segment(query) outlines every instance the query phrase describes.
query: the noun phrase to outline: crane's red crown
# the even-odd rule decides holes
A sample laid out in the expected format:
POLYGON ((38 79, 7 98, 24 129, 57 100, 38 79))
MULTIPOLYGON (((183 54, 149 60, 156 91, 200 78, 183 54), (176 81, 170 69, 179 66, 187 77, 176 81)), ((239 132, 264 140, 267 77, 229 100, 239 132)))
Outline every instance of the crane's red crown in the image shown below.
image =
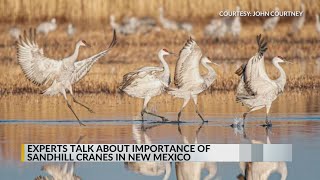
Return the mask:
POLYGON ((163 51, 168 52, 169 52, 167 49, 163 48, 163 51))
POLYGON ((285 59, 281 56, 276 56, 279 58, 283 60, 285 59))

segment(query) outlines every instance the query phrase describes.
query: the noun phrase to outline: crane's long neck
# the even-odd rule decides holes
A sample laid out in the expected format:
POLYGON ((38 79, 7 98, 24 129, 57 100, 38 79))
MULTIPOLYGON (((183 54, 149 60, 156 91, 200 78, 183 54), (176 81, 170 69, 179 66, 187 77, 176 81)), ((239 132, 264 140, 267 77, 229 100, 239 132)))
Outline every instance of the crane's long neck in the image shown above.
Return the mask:
POLYGON ((163 9, 160 9, 159 14, 159 18, 160 22, 166 21, 165 20, 163 9))
POLYGON ((208 73, 203 77, 205 82, 208 88, 214 81, 216 76, 216 73, 213 68, 206 63, 202 62, 202 65, 207 69, 208 73))
POLYGON ((164 76, 165 81, 168 81, 169 83, 170 74, 170 70, 168 65, 164 58, 164 56, 160 51, 158 55, 158 56, 164 69, 163 76, 164 74, 163 78, 164 76))
POLYGON ((171 172, 171 162, 166 162, 165 167, 165 176, 164 174, 163 180, 168 180, 170 176, 171 172))
POLYGON ((273 18, 275 22, 278 22, 280 20, 280 16, 276 16, 273 18))
POLYGON ((80 45, 80 43, 77 43, 75 48, 74 52, 69 58, 72 62, 72 63, 76 61, 78 57, 79 53, 80 45))
POLYGON ((285 72, 281 66, 280 67, 279 63, 274 61, 273 64, 279 71, 280 73, 280 77, 277 79, 275 81, 279 87, 280 87, 283 92, 284 88, 284 87, 286 83, 286 76, 285 72))
POLYGON ((110 24, 113 29, 118 29, 119 28, 119 24, 115 22, 115 18, 113 17, 111 17, 110 20, 110 24))

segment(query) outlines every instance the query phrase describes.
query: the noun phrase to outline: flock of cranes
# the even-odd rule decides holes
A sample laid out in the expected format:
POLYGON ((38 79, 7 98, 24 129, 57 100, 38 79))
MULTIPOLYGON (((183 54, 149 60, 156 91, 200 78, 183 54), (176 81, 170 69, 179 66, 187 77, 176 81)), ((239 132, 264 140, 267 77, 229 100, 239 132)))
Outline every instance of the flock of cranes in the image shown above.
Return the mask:
MULTIPOLYGON (((46 36, 51 32, 55 31, 56 30, 58 26, 55 18, 53 18, 49 21, 46 21, 39 24, 36 28, 36 33, 38 34, 42 34, 46 36)), ((21 29, 16 26, 9 28, 9 33, 11 37, 15 40, 19 40, 19 36, 22 35, 23 35, 21 29)), ((75 34, 76 30, 72 23, 69 23, 66 29, 66 34, 70 37, 71 37, 75 34)))
MULTIPOLYGON (((194 40, 190 37, 180 51, 176 64, 174 76, 174 83, 175 87, 171 87, 170 69, 163 56, 174 55, 176 54, 165 49, 161 49, 158 54, 161 64, 159 67, 143 67, 137 70, 125 74, 119 88, 123 92, 133 97, 144 99, 143 107, 141 113, 142 120, 144 120, 144 113, 149 114, 161 118, 163 122, 169 120, 164 117, 147 110, 148 102, 154 97, 162 94, 166 92, 171 95, 185 100, 178 114, 177 122, 180 122, 181 113, 191 98, 194 103, 196 112, 203 122, 206 121, 199 111, 197 104, 197 96, 209 88, 214 82, 217 77, 215 70, 209 65, 212 61, 207 56, 203 54, 201 49, 194 40), (200 74, 200 65, 206 69, 207 74, 200 74)), ((116 30, 113 31, 113 38, 110 44, 107 48, 92 56, 82 60, 78 60, 80 47, 90 47, 86 41, 81 40, 76 43, 74 51, 71 55, 60 60, 51 59, 45 56, 43 50, 36 42, 36 30, 30 29, 29 33, 25 32, 19 39, 17 43, 17 54, 18 62, 25 76, 32 82, 37 85, 50 85, 47 89, 43 91, 43 95, 52 95, 62 94, 68 107, 78 121, 80 125, 84 125, 80 120, 67 99, 67 92, 69 92, 74 102, 93 113, 89 107, 79 102, 74 96, 72 86, 84 77, 95 63, 109 52, 114 47, 117 42, 116 30)), ((267 49, 267 42, 259 35, 257 38, 258 49, 257 53, 239 68, 236 73, 240 78, 236 96, 237 101, 247 106, 250 110, 243 114, 243 122, 241 125, 245 125, 245 119, 248 113, 266 107, 266 122, 264 126, 272 126, 271 121, 268 120, 268 115, 272 102, 283 92, 286 81, 286 74, 279 64, 285 62, 284 58, 279 56, 272 58, 273 65, 280 71, 280 77, 275 80, 271 80, 266 73, 264 62, 264 54, 267 49)), ((230 125, 233 127, 239 127, 240 123, 230 125)))
MULTIPOLYGON (((124 35, 139 34, 144 34, 153 31, 160 31, 161 28, 170 30, 174 31, 181 30, 186 32, 192 36, 193 30, 193 25, 189 22, 178 22, 168 18, 169 17, 165 17, 164 8, 159 6, 159 14, 158 21, 161 27, 157 26, 157 20, 150 17, 137 18, 133 16, 124 18, 121 23, 117 23, 114 15, 110 15, 109 20, 109 25, 119 33, 124 35)), ((232 37, 236 38, 240 35, 242 28, 241 20, 239 16, 232 17, 226 17, 214 18, 204 27, 203 32, 204 36, 208 38, 213 38, 219 39, 224 37, 228 34, 232 35, 232 37)), ((304 12, 301 17, 294 17, 291 26, 289 30, 288 35, 293 35, 299 32, 303 27, 305 23, 306 15, 305 17, 305 5, 302 3, 299 10, 304 12)), ((55 31, 57 28, 56 18, 53 18, 49 21, 40 23, 36 29, 37 33, 41 33, 46 35, 50 32, 55 31)), ((280 16, 274 16, 266 19, 262 26, 262 29, 267 32, 268 31, 274 31, 277 25, 280 20, 280 16)), ((17 27, 13 27, 9 29, 9 33, 14 39, 18 40, 21 34, 21 30, 17 27)), ((66 32, 69 37, 72 37, 76 32, 75 28, 73 24, 69 23, 66 29, 66 32)), ((316 14, 316 23, 315 27, 316 31, 320 34, 320 27, 319 16, 320 15, 316 14)), ((240 7, 238 5, 234 11, 240 11, 240 7)), ((280 11, 279 7, 275 7, 273 11, 280 11)))
MULTIPOLYGON (((72 86, 84 77, 98 60, 103 57, 114 47, 117 42, 117 38, 116 33, 129 35, 138 32, 145 33, 150 31, 157 26, 156 20, 148 17, 141 18, 131 17, 124 18, 123 22, 119 24, 116 21, 115 16, 110 15, 110 24, 113 29, 113 39, 108 47, 96 54, 82 60, 78 60, 78 55, 81 47, 91 47, 83 40, 78 41, 75 46, 74 51, 71 55, 60 60, 51 59, 45 56, 43 50, 36 42, 36 34, 47 34, 58 29, 55 17, 49 21, 39 24, 36 29, 31 30, 27 33, 22 34, 19 28, 15 27, 10 30, 10 34, 16 39, 18 39, 17 48, 18 61, 26 77, 35 84, 44 86, 45 85, 50 85, 42 94, 54 96, 52 95, 62 94, 68 107, 78 121, 80 125, 84 125, 80 120, 67 99, 67 92, 70 92, 73 101, 93 113, 90 108, 77 100, 74 96, 72 86)), ((183 99, 183 103, 177 115, 177 122, 180 122, 182 112, 191 98, 195 107, 195 111, 203 122, 207 122, 199 110, 198 105, 197 96, 212 86, 217 76, 216 72, 211 66, 212 60, 204 54, 194 39, 190 37, 181 49, 178 55, 163 48, 158 53, 158 57, 161 63, 159 67, 143 67, 125 74, 119 88, 123 92, 133 97, 144 99, 141 115, 142 121, 146 113, 147 114, 161 118, 163 122, 169 120, 165 117, 148 110, 148 103, 154 97, 166 93, 178 98, 183 99), (164 57, 172 55, 177 57, 173 85, 171 85, 170 68, 164 57), (200 67, 205 68, 206 74, 200 74, 200 67)), ((249 113, 262 108, 266 108, 266 117, 264 126, 270 127, 272 124, 268 117, 272 102, 284 91, 284 87, 286 83, 286 75, 280 64, 287 62, 282 56, 277 56, 272 59, 273 66, 279 71, 280 75, 277 79, 273 80, 269 78, 266 72, 264 62, 264 55, 267 50, 267 42, 259 35, 257 38, 258 51, 245 63, 235 72, 239 76, 239 83, 236 94, 236 100, 249 108, 249 111, 245 112, 241 121, 231 124, 232 127, 245 126, 245 119, 249 113)), ((226 17, 218 19, 214 19, 205 28, 205 34, 209 36, 218 38, 223 37, 226 33, 230 33, 233 37, 238 37, 242 29, 240 17, 226 17)), ((159 11, 159 21, 163 28, 174 30, 183 30, 187 32, 192 32, 192 25, 188 22, 176 22, 167 18, 164 13, 164 9, 160 6, 159 11)), ((263 25, 263 31, 271 31, 275 29, 281 17, 269 17, 263 25)), ((304 24, 305 20, 305 12, 303 16, 297 17, 293 20, 291 34, 300 31, 304 24)), ((70 37, 74 35, 76 30, 72 24, 68 24, 66 32, 70 37)), ((320 23, 319 16, 316 15, 316 29, 320 34, 320 23)), ((305 5, 301 4, 301 11, 305 11, 305 5)), ((240 11, 239 5, 235 10, 240 11)), ((276 6, 275 11, 280 10, 276 6)))

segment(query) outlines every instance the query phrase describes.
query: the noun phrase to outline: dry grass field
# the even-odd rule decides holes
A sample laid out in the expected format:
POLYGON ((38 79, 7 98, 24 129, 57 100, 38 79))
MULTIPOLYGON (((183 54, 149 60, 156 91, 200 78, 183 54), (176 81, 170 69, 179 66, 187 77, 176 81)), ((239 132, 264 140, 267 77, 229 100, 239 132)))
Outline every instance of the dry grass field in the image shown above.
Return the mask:
POLYGON ((282 10, 299 10, 300 3, 304 2, 306 6, 308 16, 314 17, 314 14, 320 11, 320 1, 314 0, 288 0, 284 1, 274 0, 267 1, 261 0, 228 0, 224 1, 218 0, 173 0, 169 1, 165 0, 136 0, 132 1, 128 0, 67 0, 69 1, 61 0, 4 0, 0 2, 0 17, 1 21, 13 22, 28 21, 29 23, 35 20, 45 20, 51 17, 56 17, 59 19, 82 23, 93 25, 100 21, 101 22, 106 22, 110 14, 113 14, 117 17, 130 16, 134 15, 140 17, 149 16, 154 18, 158 17, 158 7, 163 6, 168 17, 178 20, 190 20, 194 22, 199 22, 199 18, 204 19, 210 18, 218 16, 218 12, 222 10, 233 10, 238 4, 242 10, 251 11, 260 10, 262 11, 273 10, 276 5, 282 10))
MULTIPOLYGON (((223 90, 233 91, 236 87, 239 78, 233 73, 238 67, 256 53, 257 49, 255 40, 255 36, 261 33, 267 37, 269 43, 266 55, 266 68, 271 78, 276 78, 278 73, 271 63, 272 57, 279 55, 295 63, 282 65, 287 73, 287 80, 286 90, 294 90, 315 89, 320 87, 320 37, 315 30, 314 13, 319 12, 320 6, 320 1, 305 1, 308 17, 302 31, 292 37, 288 36, 291 19, 287 18, 281 19, 279 24, 273 32, 264 33, 262 29, 263 18, 242 18, 242 29, 239 39, 233 39, 230 35, 219 41, 214 41, 204 37, 203 29, 220 9, 232 9, 238 4, 245 10, 272 10, 277 1, 257 1, 249 0, 227 1, 206 0, 194 1, 159 1, 151 0, 146 2, 142 0, 132 1, 104 1, 100 0, 90 1, 63 1, 59 0, 53 1, 21 1, 0 1, 0 94, 23 93, 39 93, 46 88, 35 86, 24 77, 16 59, 15 41, 9 36, 8 31, 13 24, 22 29, 26 29, 37 26, 41 20, 57 17, 58 29, 47 36, 38 36, 37 40, 47 56, 58 60, 71 54, 75 44, 81 38, 92 44, 92 48, 82 48, 80 52, 80 59, 87 57, 105 48, 111 40, 112 30, 108 21, 109 14, 115 14, 117 18, 128 16, 149 16, 157 19, 158 13, 157 8, 162 5, 166 10, 167 17, 177 20, 189 20, 193 23, 194 29, 192 35, 206 54, 214 61, 220 63, 221 67, 213 66, 218 74, 217 80, 208 91, 223 90), (77 28, 77 32, 74 37, 70 38, 66 35, 67 22, 73 22, 77 28), (200 8, 201 7, 213 7, 211 8, 200 8)), ((76 84, 74 88, 76 93, 116 93, 119 84, 124 74, 142 66, 157 66, 159 62, 157 56, 158 50, 162 48, 178 53, 190 34, 182 31, 171 31, 163 29, 159 31, 152 31, 147 34, 138 34, 126 36, 119 35, 116 47, 105 57, 95 64, 86 77, 76 84)), ((280 9, 287 10, 299 9, 300 1, 296 0, 280 1, 278 5, 280 9)), ((176 57, 166 57, 173 75, 176 57)))

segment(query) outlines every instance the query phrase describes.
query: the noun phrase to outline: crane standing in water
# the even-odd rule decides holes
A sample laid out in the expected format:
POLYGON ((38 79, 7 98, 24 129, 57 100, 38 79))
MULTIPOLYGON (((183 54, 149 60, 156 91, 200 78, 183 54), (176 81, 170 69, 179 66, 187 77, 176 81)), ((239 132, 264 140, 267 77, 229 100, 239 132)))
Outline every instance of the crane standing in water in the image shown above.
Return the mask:
POLYGON ((174 97, 183 98, 184 102, 178 114, 178 121, 180 121, 180 117, 183 110, 191 98, 193 99, 198 116, 204 121, 205 121, 203 117, 200 113, 198 109, 197 102, 197 95, 209 88, 216 78, 216 73, 212 67, 207 64, 212 62, 209 58, 203 55, 201 49, 194 40, 190 36, 190 38, 185 44, 179 54, 179 58, 177 61, 175 70, 174 83, 177 88, 169 88, 168 93, 174 96, 174 97), (200 73, 200 63, 207 69, 208 73, 203 76, 200 73))
POLYGON ((94 63, 99 59, 107 54, 110 50, 116 43, 116 35, 115 30, 113 34, 113 39, 110 45, 107 49, 81 61, 77 61, 79 50, 81 46, 90 46, 83 40, 77 41, 75 49, 72 55, 61 60, 56 60, 48 58, 43 54, 43 49, 39 47, 35 40, 36 38, 36 32, 30 29, 29 37, 27 37, 27 33, 25 32, 23 37, 20 36, 20 38, 17 44, 17 50, 18 62, 22 69, 26 77, 36 85, 45 85, 50 82, 51 86, 42 93, 46 95, 51 95, 62 94, 69 108, 77 119, 80 125, 84 125, 79 119, 78 117, 67 100, 66 91, 69 91, 72 97, 74 102, 82 106, 88 110, 88 111, 93 112, 90 108, 77 101, 73 95, 72 86, 74 84, 83 78, 89 71, 94 63))
POLYGON ((164 117, 148 111, 146 110, 148 103, 152 97, 159 95, 166 91, 170 83, 170 70, 168 65, 164 59, 164 56, 174 54, 165 49, 161 49, 158 54, 160 60, 163 67, 144 67, 134 71, 128 73, 123 76, 123 80, 119 88, 122 91, 133 97, 141 98, 144 99, 143 110, 142 108, 141 115, 143 121, 144 119, 144 113, 146 113, 160 118, 164 121, 168 120, 164 117))
POLYGON ((243 64, 235 73, 241 77, 239 84, 237 88, 236 99, 238 101, 250 108, 250 110, 243 114, 243 127, 245 124, 245 119, 248 113, 266 107, 266 118, 264 126, 272 126, 271 120, 268 120, 268 114, 271 107, 272 102, 284 91, 284 87, 286 83, 286 74, 279 64, 286 62, 281 56, 277 56, 273 58, 272 62, 274 66, 278 69, 280 73, 280 77, 275 80, 271 80, 268 76, 265 69, 264 58, 264 54, 267 49, 267 42, 264 41, 264 39, 261 39, 261 35, 257 36, 258 51, 248 62, 243 64))

